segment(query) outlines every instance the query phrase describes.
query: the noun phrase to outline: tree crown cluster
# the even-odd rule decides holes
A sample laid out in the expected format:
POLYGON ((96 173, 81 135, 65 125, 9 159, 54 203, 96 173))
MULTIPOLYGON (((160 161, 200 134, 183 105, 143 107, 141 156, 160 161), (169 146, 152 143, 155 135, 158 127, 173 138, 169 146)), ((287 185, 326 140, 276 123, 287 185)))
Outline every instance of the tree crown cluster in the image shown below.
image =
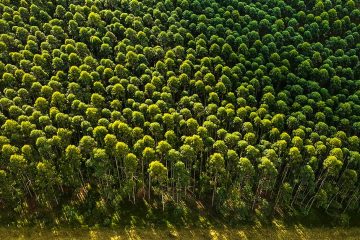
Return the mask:
POLYGON ((137 205, 140 199, 162 203, 163 208, 196 199, 209 203, 221 214, 240 220, 250 219, 256 212, 269 216, 277 212, 306 214, 313 209, 322 209, 329 213, 343 214, 359 209, 360 133, 360 3, 356 0, 333 0, 286 1, 270 0, 251 1, 179 0, 71 0, 44 1, 40 0, 2 0, 0 7, 0 211, 12 219, 40 217, 60 208, 62 221, 77 222, 91 221, 94 215, 104 216, 105 224, 116 223, 116 214, 127 201, 137 205))

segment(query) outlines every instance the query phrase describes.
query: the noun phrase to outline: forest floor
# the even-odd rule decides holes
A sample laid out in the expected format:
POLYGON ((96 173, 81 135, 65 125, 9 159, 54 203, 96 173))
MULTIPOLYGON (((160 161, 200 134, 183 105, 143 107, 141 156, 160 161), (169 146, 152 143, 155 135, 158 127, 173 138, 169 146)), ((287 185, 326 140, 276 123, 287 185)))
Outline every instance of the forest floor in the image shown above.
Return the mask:
POLYGON ((335 240, 339 239, 343 240, 348 239, 360 239, 360 227, 351 227, 347 228, 341 227, 332 228, 326 227, 306 227, 300 224, 296 224, 292 226, 284 226, 281 222, 277 221, 270 226, 252 225, 240 227, 212 226, 201 228, 196 228, 176 227, 170 224, 166 227, 157 228, 155 227, 138 227, 96 228, 30 228, 0 227, 0 239, 5 240, 50 240, 83 240, 101 240, 144 239, 148 240, 155 239, 210 239, 214 240, 245 239, 282 239, 286 240, 305 239, 314 239, 318 240, 323 239, 335 240))
POLYGON ((141 239, 148 240, 159 239, 163 240, 170 239, 201 240, 199 239, 220 240, 244 239, 259 240, 269 240, 273 239, 290 240, 304 239, 319 240, 325 239, 334 240, 360 240, 360 215, 357 213, 351 216, 351 220, 345 228, 339 225, 330 217, 320 211, 312 211, 305 217, 279 217, 271 221, 267 221, 256 220, 246 223, 230 223, 225 219, 220 217, 211 211, 205 211, 201 203, 186 209, 187 214, 181 217, 177 216, 173 211, 165 212, 155 210, 156 206, 142 206, 140 203, 140 207, 126 206, 119 217, 121 219, 116 226, 110 227, 96 227, 96 224, 90 225, 82 225, 80 224, 69 227, 60 224, 56 225, 47 225, 43 223, 34 224, 35 227, 13 223, 8 226, 4 223, 0 223, 0 240, 118 240, 128 239, 135 240, 141 239))

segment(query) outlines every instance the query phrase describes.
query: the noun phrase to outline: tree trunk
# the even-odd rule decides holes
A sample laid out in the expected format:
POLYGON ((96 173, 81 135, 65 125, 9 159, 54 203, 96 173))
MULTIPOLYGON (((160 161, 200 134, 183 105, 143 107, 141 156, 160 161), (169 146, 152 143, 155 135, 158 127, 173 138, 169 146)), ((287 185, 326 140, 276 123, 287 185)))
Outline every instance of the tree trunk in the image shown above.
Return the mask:
POLYGON ((133 198, 134 206, 136 202, 135 189, 136 186, 135 181, 133 174, 132 175, 132 179, 134 182, 132 189, 133 198))
POLYGON ((116 156, 115 159, 117 171, 119 186, 121 189, 121 183, 120 174, 118 160, 116 156))
POLYGON ((194 168, 193 173, 193 192, 195 192, 196 188, 196 168, 194 168))
POLYGON ((358 194, 358 190, 360 189, 357 189, 354 193, 349 200, 347 205, 344 210, 343 213, 345 213, 347 209, 350 205, 353 200, 354 196, 356 198, 358 194))
POLYGON ((179 190, 178 189, 179 177, 178 177, 176 185, 176 201, 178 204, 179 200, 179 190))
POLYGON ((299 185, 297 190, 296 191, 291 203, 291 207, 293 207, 293 205, 295 202, 297 198, 299 192, 301 191, 302 187, 302 180, 299 185))
POLYGON ((215 192, 216 192, 217 184, 217 176, 215 176, 214 183, 214 188, 212 196, 212 208, 214 206, 215 192))
POLYGON ((148 184, 149 186, 148 193, 148 197, 150 203, 151 197, 151 178, 149 174, 148 184))
POLYGON ((308 209, 305 211, 309 211, 311 208, 316 198, 316 196, 320 191, 327 178, 327 173, 325 173, 325 176, 317 190, 314 195, 309 201, 306 205, 305 208, 306 209, 308 209), (307 207, 308 205, 310 206, 308 207, 307 207), (310 205, 308 204, 310 203, 310 205))
POLYGON ((333 202, 340 192, 340 189, 344 186, 344 182, 343 184, 340 185, 342 186, 340 186, 338 191, 336 193, 331 199, 326 208, 326 212, 327 211, 331 204, 333 202))
POLYGON ((85 184, 84 181, 82 173, 80 169, 80 167, 78 170, 81 181, 81 185, 83 186, 85 184))
POLYGON ((279 198, 281 195, 282 187, 286 178, 288 171, 288 164, 287 166, 286 164, 285 169, 282 175, 283 175, 280 183, 277 187, 276 185, 277 191, 277 193, 275 199, 273 209, 272 211, 276 208, 279 198))
POLYGON ((164 213, 165 207, 164 199, 163 194, 163 190, 161 194, 162 200, 162 209, 164 213))
POLYGON ((257 199, 258 192, 260 188, 261 178, 259 181, 256 189, 254 198, 252 208, 253 211, 255 208, 255 206, 257 199))
POLYGON ((274 186, 271 192, 271 200, 273 197, 274 191, 278 194, 281 185, 281 181, 284 180, 284 173, 287 174, 287 166, 288 166, 286 161, 284 160, 282 160, 282 163, 278 172, 277 178, 275 182, 274 186))
MULTIPOLYGON (((316 180, 315 184, 315 192, 317 192, 317 188, 316 187, 319 183, 321 181, 323 181, 321 179, 323 175, 324 170, 323 168, 319 176, 318 180, 316 180)), ((301 203, 302 204, 303 204, 307 197, 310 193, 310 188, 306 193, 301 203)))

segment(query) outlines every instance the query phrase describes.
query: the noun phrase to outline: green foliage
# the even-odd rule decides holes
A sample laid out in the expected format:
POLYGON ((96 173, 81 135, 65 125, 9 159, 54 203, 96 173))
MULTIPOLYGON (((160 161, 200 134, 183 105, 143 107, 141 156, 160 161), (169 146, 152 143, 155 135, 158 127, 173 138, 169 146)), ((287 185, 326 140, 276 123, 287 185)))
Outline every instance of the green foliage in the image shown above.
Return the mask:
POLYGON ((270 217, 278 213, 291 215, 321 209, 346 224, 351 211, 359 211, 360 131, 360 6, 358 1, 182 1, 111 1, 22 1, 0 2, 0 211, 9 213, 16 219, 40 219, 49 216, 74 224, 93 222, 92 211, 108 225, 125 204, 137 204, 145 198, 151 206, 158 206, 160 194, 163 209, 173 206, 178 210, 199 200, 224 216, 237 220, 248 220, 257 215, 270 217))

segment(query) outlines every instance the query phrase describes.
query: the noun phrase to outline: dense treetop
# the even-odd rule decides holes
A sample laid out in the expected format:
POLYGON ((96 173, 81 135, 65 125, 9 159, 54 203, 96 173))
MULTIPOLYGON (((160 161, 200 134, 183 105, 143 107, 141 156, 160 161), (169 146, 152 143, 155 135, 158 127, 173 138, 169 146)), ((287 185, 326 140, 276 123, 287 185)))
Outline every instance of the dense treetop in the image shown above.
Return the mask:
POLYGON ((160 203, 162 210, 173 207, 180 208, 193 200, 200 200, 220 214, 235 220, 249 220, 257 213, 269 217, 275 214, 307 214, 314 209, 320 209, 332 215, 339 214, 346 220, 350 211, 359 210, 360 170, 360 2, 356 0, 311 0, 307 1, 249 0, 143 0, 70 0, 1 0, 0 7, 0 219, 33 219, 51 216, 54 211, 63 222, 82 223, 104 219, 104 224, 117 224, 117 214, 124 206, 145 201, 150 204, 160 203))

